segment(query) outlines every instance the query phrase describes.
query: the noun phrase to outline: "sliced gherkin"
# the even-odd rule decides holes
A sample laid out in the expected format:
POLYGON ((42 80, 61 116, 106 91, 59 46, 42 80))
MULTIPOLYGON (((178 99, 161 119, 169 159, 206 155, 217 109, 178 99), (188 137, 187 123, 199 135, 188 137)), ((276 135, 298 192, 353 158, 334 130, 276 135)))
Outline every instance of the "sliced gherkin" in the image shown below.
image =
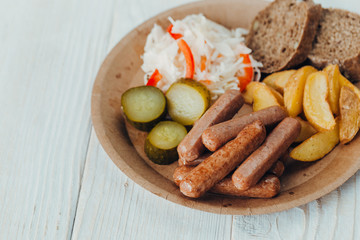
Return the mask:
POLYGON ((165 117, 166 113, 166 99, 162 91, 156 87, 150 86, 141 86, 137 87, 131 88, 124 93, 121 98, 121 104, 125 115, 128 121, 136 128, 143 131, 149 131, 160 121, 165 117))
POLYGON ((144 149, 146 154, 150 160, 157 164, 163 165, 172 163, 178 159, 177 147, 187 133, 186 128, 182 125, 176 122, 172 121, 162 121, 157 124, 149 133, 146 139, 144 149))
POLYGON ((169 115, 175 121, 187 126, 191 125, 203 115, 210 105, 210 93, 205 85, 197 81, 190 79, 183 79, 185 78, 179 80, 172 84, 166 93, 167 102, 169 115))

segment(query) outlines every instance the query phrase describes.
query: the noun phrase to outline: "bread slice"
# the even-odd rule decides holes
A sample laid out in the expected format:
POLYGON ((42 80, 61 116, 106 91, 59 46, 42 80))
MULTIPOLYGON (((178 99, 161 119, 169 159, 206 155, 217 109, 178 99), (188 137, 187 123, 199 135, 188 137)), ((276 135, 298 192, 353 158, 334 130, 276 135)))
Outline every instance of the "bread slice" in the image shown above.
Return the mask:
POLYGON ((281 0, 276 0, 263 10, 259 12, 253 21, 246 39, 247 46, 253 50, 252 56, 258 61, 262 62, 263 66, 260 70, 265 73, 270 73, 295 66, 305 61, 312 47, 312 43, 314 39, 317 27, 321 14, 322 9, 320 5, 316 5, 311 1, 281 0))
POLYGON ((346 77, 352 80, 360 80, 360 16, 354 13, 339 9, 323 9, 321 18, 313 45, 313 49, 308 56, 311 62, 315 67, 322 68, 329 64, 338 64, 340 69, 346 77))

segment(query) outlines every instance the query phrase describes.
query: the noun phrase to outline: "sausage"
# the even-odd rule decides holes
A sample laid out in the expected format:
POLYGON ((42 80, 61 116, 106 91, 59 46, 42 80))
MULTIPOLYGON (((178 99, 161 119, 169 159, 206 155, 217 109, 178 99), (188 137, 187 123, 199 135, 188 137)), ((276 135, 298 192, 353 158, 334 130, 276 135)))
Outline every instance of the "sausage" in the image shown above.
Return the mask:
POLYGON ((256 112, 252 112, 248 114, 236 117, 232 119, 212 126, 208 128, 203 132, 202 137, 202 141, 205 147, 211 151, 214 151, 223 145, 230 140, 236 137, 237 134, 248 124, 256 120, 262 121, 265 126, 270 126, 275 124, 279 122, 284 119, 287 115, 286 111, 280 106, 273 106, 256 112))
MULTIPOLYGON (((227 177, 222 180, 214 185, 209 191, 215 193, 226 195, 236 196, 241 197, 266 198, 270 198, 278 194, 280 190, 280 183, 279 178, 271 174, 267 174, 261 179, 259 183, 252 187, 247 190, 243 191, 236 188, 233 183, 231 177, 227 177)), ((192 166, 182 166, 176 168, 173 176, 175 184, 179 186, 180 182, 185 178, 194 167, 192 166)))
POLYGON ((186 164, 187 165, 183 165, 185 164, 185 161, 184 161, 181 159, 178 160, 178 165, 180 166, 196 166, 200 164, 202 162, 208 157, 210 156, 210 153, 206 153, 204 154, 198 158, 190 162, 186 162, 186 164))
POLYGON ((268 171, 268 172, 273 174, 278 177, 282 176, 283 173, 285 169, 284 163, 281 161, 279 160, 275 162, 268 171))
MULTIPOLYGON (((189 172, 195 168, 195 165, 181 165, 175 169, 173 176, 173 179, 176 185, 179 186, 180 182, 189 174, 189 172)), ((274 175, 278 177, 282 176, 283 173, 285 168, 283 163, 279 160, 280 161, 276 161, 269 170, 268 173, 272 175, 274 175)), ((192 162, 202 161, 201 162, 206 159, 202 157, 192 162)), ((209 154, 206 156, 210 156, 209 154)))
POLYGON ((235 171, 232 177, 234 184, 238 189, 243 190, 249 189, 250 187, 255 185, 260 179, 270 168, 280 156, 284 154, 288 148, 294 141, 300 133, 301 126, 298 120, 294 118, 288 117, 278 124, 278 125, 269 135, 266 139, 264 143, 243 162, 235 171))
POLYGON ((186 165, 190 162, 198 158, 206 149, 202 142, 201 137, 204 130, 212 125, 232 118, 235 113, 243 106, 244 100, 239 90, 227 90, 204 114, 198 121, 196 121, 193 127, 180 143, 177 149, 179 156, 184 165, 186 165))
POLYGON ((246 190, 240 190, 236 188, 231 178, 230 177, 226 178, 219 182, 212 188, 210 190, 211 192, 225 195, 229 195, 241 197, 264 198, 270 198, 276 196, 280 191, 280 181, 278 177, 272 174, 268 174, 263 177, 257 184, 250 188, 246 190))
POLYGON ((229 142, 217 151, 215 152, 192 170, 180 183, 180 190, 185 196, 196 198, 201 196, 234 169, 263 142, 266 136, 266 131, 264 125, 259 121, 255 121, 244 128, 235 139, 229 142))

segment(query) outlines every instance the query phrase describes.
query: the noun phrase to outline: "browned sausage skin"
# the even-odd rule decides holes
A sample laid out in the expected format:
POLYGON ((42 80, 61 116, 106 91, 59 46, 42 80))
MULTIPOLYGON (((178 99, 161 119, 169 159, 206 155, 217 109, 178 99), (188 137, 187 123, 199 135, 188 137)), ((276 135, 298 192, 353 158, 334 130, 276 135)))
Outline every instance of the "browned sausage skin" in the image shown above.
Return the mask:
POLYGON ((201 137, 202 134, 205 129, 215 124, 232 118, 235 113, 243 106, 244 100, 239 90, 227 90, 204 114, 194 125, 193 127, 181 142, 177 148, 180 159, 183 163, 183 165, 188 165, 188 163, 196 159, 205 151, 205 147, 202 142, 201 137))
POLYGON ((259 121, 255 121, 244 128, 235 139, 229 142, 198 165, 180 182, 180 190, 185 196, 196 198, 201 196, 218 182, 224 178, 228 174, 237 166, 252 152, 263 142, 266 136, 266 131, 264 125, 259 121))
POLYGON ((248 124, 256 120, 260 120, 266 126, 270 126, 275 124, 279 122, 284 119, 287 115, 286 111, 281 107, 277 106, 273 106, 256 112, 252 112, 248 114, 241 116, 234 117, 233 119, 214 125, 208 128, 203 132, 202 137, 202 141, 205 147, 211 151, 215 151, 231 139, 235 138, 238 133, 248 124))
POLYGON ((269 135, 266 139, 264 143, 243 162, 234 173, 232 177, 234 184, 239 190, 244 190, 248 189, 256 184, 260 179, 270 168, 277 160, 280 156, 284 154, 288 148, 293 142, 297 137, 300 132, 301 126, 299 122, 294 118, 287 117, 281 122, 278 125, 269 135))
POLYGON ((241 190, 237 189, 233 183, 232 179, 230 177, 226 178, 219 182, 212 188, 210 190, 211 192, 225 195, 229 195, 241 197, 264 198, 270 198, 276 196, 280 191, 280 179, 276 176, 271 174, 267 174, 254 186, 246 190, 241 190))
POLYGON ((178 160, 178 164, 179 166, 196 166, 200 164, 202 162, 208 157, 212 154, 209 153, 206 153, 204 154, 198 158, 190 162, 186 162, 186 164, 187 165, 183 165, 185 164, 185 161, 184 161, 181 159, 178 160))
MULTIPOLYGON (((259 183, 247 190, 243 191, 236 188, 233 183, 231 177, 227 177, 222 180, 214 185, 209 191, 215 193, 234 196, 243 197, 266 198, 270 198, 278 194, 280 190, 280 183, 279 179, 275 176, 271 174, 267 174, 261 179, 259 183)), ((185 178, 194 167, 195 166, 180 166, 175 169, 173 177, 175 184, 179 186, 180 182, 185 178)))
POLYGON ((279 160, 275 162, 268 171, 268 172, 273 174, 277 176, 278 177, 282 176, 283 173, 285 169, 284 163, 281 161, 279 160))

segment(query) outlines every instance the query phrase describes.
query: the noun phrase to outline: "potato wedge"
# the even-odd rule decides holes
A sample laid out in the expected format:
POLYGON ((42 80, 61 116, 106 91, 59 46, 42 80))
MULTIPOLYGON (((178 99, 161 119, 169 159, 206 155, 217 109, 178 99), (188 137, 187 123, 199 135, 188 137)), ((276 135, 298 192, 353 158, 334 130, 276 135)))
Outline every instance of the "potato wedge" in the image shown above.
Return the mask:
POLYGON ((339 142, 339 125, 340 124, 336 123, 333 129, 323 132, 319 132, 315 134, 293 149, 290 153, 290 157, 296 160, 309 162, 314 161, 320 159, 330 152, 339 142))
POLYGON ((258 111, 265 108, 272 106, 281 106, 276 97, 270 88, 269 86, 264 85, 258 87, 254 90, 253 99, 253 111, 258 111))
POLYGON ((343 86, 341 89, 340 98, 339 103, 340 101, 340 142, 343 144, 350 142, 355 136, 359 130, 360 126, 360 100, 352 89, 347 86, 343 86))
POLYGON ((348 80, 342 75, 340 74, 339 80, 340 86, 340 88, 344 86, 346 86, 353 90, 360 100, 360 90, 348 80))
POLYGON ((329 104, 327 100, 328 95, 329 91, 327 76, 325 72, 320 71, 310 74, 306 81, 305 85, 303 103, 304 112, 307 119, 318 131, 325 131, 333 129, 335 127, 336 123, 334 118, 329 104))
POLYGON ((273 94, 276 98, 278 102, 281 106, 284 106, 284 99, 282 95, 277 91, 271 87, 269 87, 269 88, 273 94))
POLYGON ((293 74, 297 71, 295 70, 288 70, 280 72, 278 77, 276 81, 275 79, 275 90, 276 90, 283 94, 284 90, 285 87, 287 82, 291 76, 293 74))
POLYGON ((247 86, 245 91, 242 94, 244 98, 244 101, 248 104, 252 104, 253 102, 253 97, 255 89, 260 86, 265 86, 265 84, 258 82, 250 82, 247 86))
POLYGON ((273 73, 264 78, 262 81, 264 83, 270 87, 275 88, 273 89, 277 89, 277 87, 275 83, 276 80, 284 74, 283 70, 282 72, 279 72, 273 73))
POLYGON ((304 88, 307 77, 312 73, 316 72, 317 71, 314 67, 310 66, 304 66, 291 75, 285 86, 284 91, 284 104, 286 109, 287 109, 289 116, 294 117, 300 114, 303 110, 303 102, 304 88))
POLYGON ((328 65, 324 70, 322 70, 328 74, 329 88, 329 93, 328 100, 332 111, 335 115, 339 115, 339 105, 340 87, 339 80, 340 76, 340 73, 338 65, 328 65))
POLYGON ((296 117, 296 119, 300 122, 301 126, 301 130, 299 135, 296 139, 295 142, 302 142, 309 138, 313 135, 317 133, 316 129, 308 122, 303 120, 299 117, 296 117))

